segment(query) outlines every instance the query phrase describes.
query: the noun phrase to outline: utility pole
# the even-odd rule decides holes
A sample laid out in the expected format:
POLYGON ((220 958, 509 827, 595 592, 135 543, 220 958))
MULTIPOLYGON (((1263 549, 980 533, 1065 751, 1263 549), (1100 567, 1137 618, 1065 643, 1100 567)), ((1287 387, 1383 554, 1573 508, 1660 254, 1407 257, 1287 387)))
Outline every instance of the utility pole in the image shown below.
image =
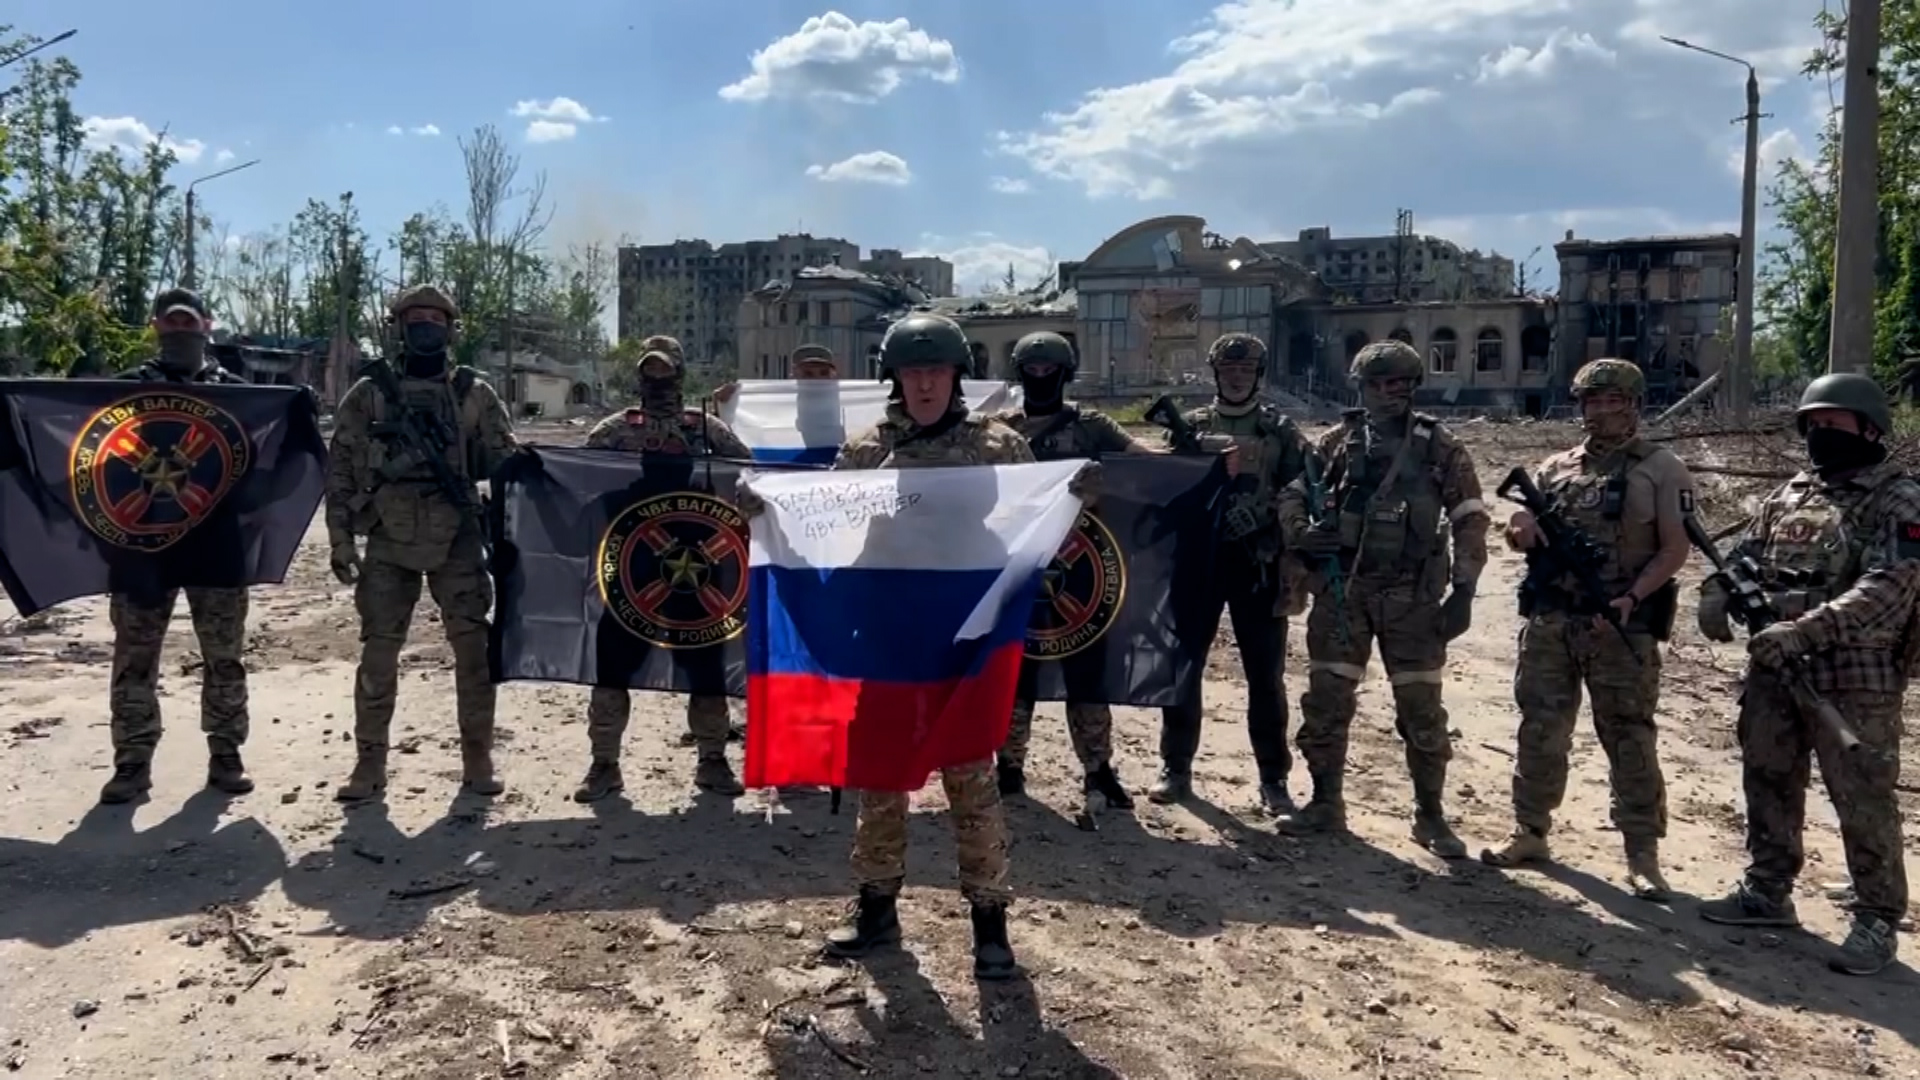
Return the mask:
POLYGON ((1736 428, 1749 422, 1753 380, 1754 306, 1758 257, 1756 220, 1759 161, 1759 124, 1764 115, 1760 108, 1761 97, 1755 69, 1748 61, 1678 39, 1663 36, 1662 40, 1679 47, 1719 58, 1746 67, 1746 113, 1733 122, 1746 124, 1742 191, 1741 231, 1736 300, 1734 355, 1726 383, 1729 408, 1736 428))
POLYGON ((185 193, 184 233, 184 264, 182 286, 191 289, 197 288, 195 237, 197 210, 195 187, 199 184, 240 171, 259 163, 259 158, 197 179, 188 184, 185 193))
POLYGON ((343 195, 337 238, 336 310, 335 344, 329 353, 336 359, 330 377, 329 395, 336 402, 344 397, 350 375, 347 369, 352 353, 348 351, 351 332, 352 285, 348 263, 350 256, 350 235, 345 208, 353 195, 349 192, 343 195))
POLYGON ((1834 261, 1834 291, 1828 371, 1871 374, 1874 333, 1875 270, 1878 231, 1877 181, 1879 112, 1878 87, 1881 11, 1881 0, 1852 0, 1846 28, 1845 77, 1840 155, 1839 214, 1834 261))

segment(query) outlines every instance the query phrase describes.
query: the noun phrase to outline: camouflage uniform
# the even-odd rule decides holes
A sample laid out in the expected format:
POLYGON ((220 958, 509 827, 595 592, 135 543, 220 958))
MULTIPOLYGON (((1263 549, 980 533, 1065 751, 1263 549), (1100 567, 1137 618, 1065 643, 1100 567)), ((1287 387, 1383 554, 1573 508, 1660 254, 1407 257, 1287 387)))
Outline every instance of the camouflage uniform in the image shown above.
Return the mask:
MULTIPOLYGON (((1315 831, 1345 827, 1343 781, 1356 696, 1377 639, 1394 698, 1396 718, 1415 795, 1414 837, 1433 853, 1455 859, 1467 852, 1446 821, 1442 803, 1451 748, 1442 696, 1449 640, 1464 632, 1472 599, 1487 561, 1486 536, 1490 521, 1471 456, 1449 430, 1432 417, 1407 411, 1426 364, 1413 348, 1396 341, 1367 346, 1355 359, 1352 374, 1368 403, 1320 441, 1316 454, 1326 462, 1320 537, 1339 562, 1339 593, 1323 572, 1306 627, 1310 672, 1297 742, 1314 784, 1311 802, 1285 824, 1290 830, 1315 831), (1377 388, 1398 381, 1395 393, 1377 388)), ((1302 477, 1283 493, 1279 514, 1287 545, 1294 550, 1313 542, 1308 481, 1302 477)))
MULTIPOLYGON (((157 691, 163 642, 181 590, 169 590, 151 597, 118 592, 109 595, 109 613, 114 636, 110 675, 110 726, 115 772, 100 794, 101 803, 126 803, 151 788, 151 759, 163 732, 157 691)), ((249 734, 248 694, 243 656, 249 594, 246 588, 188 588, 185 593, 202 659, 201 727, 209 746, 208 785, 229 794, 244 794, 254 789, 239 753, 249 734)), ((178 384, 242 384, 246 382, 204 356, 204 351, 178 359, 150 359, 118 377, 123 379, 178 384)), ((155 320, 183 307, 210 323, 205 303, 185 289, 163 291, 154 307, 155 320)), ((192 343, 165 331, 165 345, 205 346, 204 332, 192 343)))
MULTIPOLYGON (((683 407, 684 364, 679 343, 669 336, 648 337, 640 366, 653 359, 670 365, 672 374, 661 379, 642 378, 644 404, 604 418, 588 433, 586 447, 646 454, 709 456, 750 460, 751 452, 719 417, 683 407)), ((592 765, 573 798, 582 803, 597 801, 625 787, 618 760, 632 705, 628 688, 600 686, 591 691, 587 719, 592 765)), ((728 701, 723 695, 689 695, 686 721, 698 751, 695 782, 700 789, 731 796, 743 792, 724 755, 730 732, 728 701)))
MULTIPOLYGON (((1206 628, 1202 651, 1209 650, 1222 608, 1229 612, 1248 688, 1247 727, 1258 771, 1261 803, 1269 813, 1282 814, 1294 809, 1286 786, 1292 763, 1287 743, 1288 714, 1283 678, 1289 615, 1296 614, 1293 563, 1282 559, 1282 540, 1276 517, 1278 494, 1302 473, 1311 446, 1295 425, 1271 404, 1257 399, 1258 374, 1243 400, 1235 402, 1218 393, 1213 402, 1185 414, 1185 423, 1199 435, 1221 437, 1238 449, 1239 473, 1229 492, 1215 567, 1211 614, 1200 617, 1206 628)), ((1191 795, 1191 767, 1202 737, 1203 704, 1198 693, 1191 703, 1163 709, 1160 749, 1163 771, 1149 798, 1165 805, 1191 795)), ((1267 350, 1259 338, 1239 333, 1221 336, 1209 350, 1218 381, 1221 369, 1263 365, 1267 350)))
MULTIPOLYGON (((1738 925, 1797 926, 1790 890, 1804 866, 1803 829, 1812 758, 1816 757, 1838 819, 1853 890, 1851 934, 1830 965, 1849 974, 1873 974, 1892 962, 1897 950, 1895 929, 1907 913, 1908 894, 1897 783, 1904 696, 1920 651, 1920 485, 1876 449, 1856 462, 1801 473, 1768 496, 1737 545, 1737 554, 1753 559, 1776 622, 1750 641, 1751 662, 1740 701, 1738 732, 1742 755, 1750 863, 1743 881, 1728 897, 1701 905, 1702 917, 1738 925), (1833 728, 1816 722, 1788 684, 1799 677, 1834 707, 1862 745, 1857 756, 1845 753, 1833 728)), ((1800 411, 1804 433, 1809 415, 1821 410, 1851 410, 1877 433, 1892 429, 1885 393, 1862 375, 1829 375, 1808 386, 1800 411)), ((1707 636, 1730 642, 1725 581, 1716 576, 1703 589, 1699 621, 1707 636)))
MULTIPOLYGON (((1054 333, 1038 332, 1024 336, 1014 347, 1014 363, 1021 376, 1026 405, 996 418, 1027 437, 1036 458, 1043 461, 1076 458, 1098 460, 1102 455, 1159 452, 1130 436, 1116 421, 1096 410, 1066 403, 1063 390, 1077 369, 1078 359, 1069 341, 1054 333), (1042 376, 1029 376, 1029 370, 1047 372, 1042 376)), ((1109 704, 1068 701, 1064 707, 1072 747, 1086 774, 1088 792, 1101 794, 1111 806, 1130 808, 1133 802, 1112 769, 1112 712, 1109 704)), ((1001 794, 1016 795, 1024 793, 1024 768, 1029 746, 1035 701, 1021 696, 1014 703, 1008 739, 997 756, 1001 794)))
MULTIPOLYGON (((475 794, 494 795, 503 790, 491 766, 496 697, 488 660, 488 636, 493 587, 482 549, 481 524, 458 510, 436 484, 426 461, 415 457, 386 426, 400 421, 401 409, 426 417, 450 435, 446 464, 470 492, 517 448, 509 415, 493 388, 470 367, 446 368, 443 350, 420 358, 409 350, 397 375, 402 404, 389 401, 368 375, 349 388, 335 412, 326 493, 326 519, 337 577, 354 584, 362 647, 354 691, 357 762, 350 780, 335 792, 340 801, 368 800, 384 791, 390 729, 398 691, 398 661, 424 579, 439 612, 453 656, 457 720, 462 742, 463 786, 475 794), (362 534, 368 538, 362 563, 353 538, 362 534)), ((454 321, 458 311, 441 290, 425 285, 400 294, 390 311, 397 321, 416 308, 438 310, 454 321)))
POLYGON ((1659 644, 1670 634, 1676 593, 1671 570, 1658 582, 1642 581, 1661 554, 1661 528, 1678 526, 1693 509, 1692 479, 1683 462, 1670 451, 1636 436, 1644 378, 1628 361, 1598 359, 1575 373, 1575 396, 1617 389, 1632 401, 1619 432, 1591 428, 1583 445, 1547 459, 1534 470, 1533 480, 1543 494, 1561 507, 1570 523, 1591 538, 1605 558, 1597 572, 1606 596, 1589 596, 1572 575, 1551 582, 1531 575, 1524 586, 1514 693, 1520 716, 1512 792, 1517 827, 1506 845, 1481 854, 1490 865, 1509 867, 1548 857, 1546 837, 1565 794, 1573 733, 1584 686, 1588 695, 1597 738, 1608 760, 1612 793, 1610 818, 1621 835, 1635 892, 1659 900, 1668 891, 1658 868, 1658 843, 1667 829, 1666 793, 1658 756, 1655 720, 1661 667, 1659 644), (1635 601, 1619 628, 1596 622, 1595 612, 1624 596, 1635 601))
MULTIPOLYGON (((928 435, 897 399, 877 426, 846 440, 833 467, 842 470, 934 468, 1034 462, 1034 455, 1018 432, 994 420, 968 416, 959 394, 959 375, 970 362, 970 349, 958 325, 934 315, 912 315, 895 323, 882 343, 882 374, 896 379, 903 368, 945 367, 954 371, 955 382, 948 427, 928 435)), ((976 976, 998 979, 1012 977, 1015 962, 1006 936, 1006 907, 1011 901, 1007 867, 1008 835, 992 760, 986 760, 941 770, 955 832, 962 893, 972 905, 976 976)), ((837 956, 858 957, 874 946, 898 939, 899 927, 895 902, 904 880, 910 793, 865 791, 861 794, 851 864, 861 892, 854 923, 829 937, 828 950, 837 956)))

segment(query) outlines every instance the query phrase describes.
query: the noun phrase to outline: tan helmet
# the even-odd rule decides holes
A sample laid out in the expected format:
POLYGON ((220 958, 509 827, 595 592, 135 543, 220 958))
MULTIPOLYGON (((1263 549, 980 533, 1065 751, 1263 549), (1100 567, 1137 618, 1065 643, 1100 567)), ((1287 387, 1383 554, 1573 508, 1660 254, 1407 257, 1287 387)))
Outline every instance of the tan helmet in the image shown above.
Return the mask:
POLYGON ((1600 391, 1617 391, 1631 398, 1639 399, 1645 395, 1645 377, 1637 364, 1621 359, 1606 358, 1591 361, 1577 370, 1572 383, 1571 393, 1577 399, 1588 393, 1600 391))
POLYGON ((1357 383, 1372 379, 1408 378, 1418 384, 1424 379, 1425 365, 1418 351, 1410 345, 1395 338, 1366 345, 1354 357, 1350 370, 1350 378, 1357 383))
POLYGON ((388 309, 391 319, 396 323, 402 321, 406 312, 416 308, 426 308, 442 312, 450 323, 460 319, 459 307, 443 289, 431 284, 420 284, 403 289, 393 299, 388 309))
POLYGON ((685 366, 683 347, 676 338, 666 335, 651 335, 641 341, 641 355, 636 365, 636 372, 648 359, 657 357, 668 363, 674 377, 682 376, 685 366))
POLYGON ((1237 364, 1250 363, 1259 367, 1267 356, 1266 344, 1257 335, 1241 332, 1231 332, 1216 338, 1208 350, 1208 364, 1215 367, 1224 362, 1237 364))

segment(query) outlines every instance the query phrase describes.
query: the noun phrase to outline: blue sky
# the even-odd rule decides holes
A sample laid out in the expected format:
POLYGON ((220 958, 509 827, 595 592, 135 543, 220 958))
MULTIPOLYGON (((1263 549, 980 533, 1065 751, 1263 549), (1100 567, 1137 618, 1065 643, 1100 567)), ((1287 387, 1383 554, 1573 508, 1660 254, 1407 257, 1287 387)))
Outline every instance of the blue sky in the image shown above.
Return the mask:
POLYGON ((1417 229, 1524 259, 1537 245, 1535 280, 1552 281, 1551 246, 1570 227, 1586 238, 1737 227, 1742 70, 1659 42, 1666 33, 1751 59, 1763 72, 1768 163, 1809 150, 1829 93, 1794 72, 1817 41, 1806 0, 1314 0, 1102 0, 1097 4, 724 0, 492 0, 403 4, 340 0, 324 7, 192 0, 187 28, 128 0, 9 0, 6 21, 42 36, 79 28, 61 48, 85 73, 77 105, 104 139, 136 140, 163 129, 186 150, 181 182, 252 157, 262 164, 200 188, 206 211, 237 235, 284 223, 306 200, 351 190, 377 233, 437 201, 458 212, 466 198, 456 137, 493 122, 523 156, 523 176, 544 170, 556 210, 551 241, 744 239, 797 230, 954 258, 962 285, 977 285, 1011 260, 1030 273, 1052 258, 1079 258, 1117 230, 1148 216, 1192 212, 1226 235, 1280 240, 1318 224, 1347 236, 1390 232, 1397 207, 1413 209, 1417 229))

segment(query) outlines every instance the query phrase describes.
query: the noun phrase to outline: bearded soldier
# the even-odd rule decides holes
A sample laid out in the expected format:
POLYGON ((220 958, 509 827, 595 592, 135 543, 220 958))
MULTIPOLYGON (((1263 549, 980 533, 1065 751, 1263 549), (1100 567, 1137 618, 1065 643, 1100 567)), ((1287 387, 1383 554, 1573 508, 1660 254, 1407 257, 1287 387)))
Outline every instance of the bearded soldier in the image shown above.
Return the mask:
MULTIPOLYGON (((1572 739, 1583 685, 1589 697, 1597 738, 1607 756, 1612 789, 1611 818, 1624 843, 1630 889, 1646 899, 1663 900, 1669 892, 1659 866, 1658 845, 1667 827, 1666 794, 1658 757, 1655 721, 1661 665, 1659 645, 1670 633, 1678 596, 1674 579, 1691 552, 1684 525, 1694 500, 1691 476, 1677 455, 1637 436, 1645 379, 1637 364, 1616 358, 1591 361, 1575 374, 1572 388, 1587 436, 1582 446, 1549 458, 1534 470, 1534 484, 1592 544, 1598 563, 1576 573, 1544 562, 1530 568, 1521 592, 1522 627, 1514 691, 1521 715, 1512 785, 1516 827, 1507 843, 1480 856, 1491 866, 1512 867, 1547 858, 1552 815, 1564 799, 1572 739)), ((1521 509, 1511 516, 1505 538, 1515 551, 1542 549, 1546 538, 1532 513, 1521 509)), ((1577 552, 1560 552, 1560 560, 1579 557, 1577 552)))
POLYGON ((371 370, 350 388, 335 413, 325 497, 332 570, 341 583, 354 586, 362 645, 354 693, 357 765, 335 796, 346 803, 374 798, 385 790, 390 729, 397 696, 398 660, 424 580, 437 606, 453 653, 456 711, 462 747, 463 789, 488 798, 504 791, 492 764, 496 696, 488 661, 488 631, 493 589, 485 559, 476 485, 517 449, 509 416, 493 388, 472 368, 450 365, 450 348, 458 328, 459 309, 440 288, 423 284, 401 292, 388 309, 401 346, 396 370, 371 370), (368 537, 363 560, 354 537, 368 537))
MULTIPOLYGON (((711 456, 748 460, 752 454, 724 422, 701 411, 685 409, 683 388, 685 373, 683 350, 676 339, 663 335, 646 338, 639 366, 642 404, 603 419, 588 434, 586 447, 652 454, 711 456)), ((588 710, 588 730, 592 759, 587 775, 573 797, 583 803, 596 801, 624 789, 619 759, 631 708, 630 692, 625 687, 600 687, 592 689, 588 710)), ((718 795, 735 796, 744 791, 724 755, 730 732, 728 703, 725 696, 690 694, 686 718, 697 752, 695 786, 718 795)))
MULTIPOLYGON (((1836 813, 1853 886, 1851 931, 1828 965, 1843 974, 1870 975, 1887 968, 1897 954, 1896 928, 1907 912, 1908 896, 1897 782, 1904 695, 1920 649, 1920 485, 1886 457, 1893 419, 1886 393, 1866 375, 1834 373, 1811 382, 1795 415, 1812 466, 1769 495, 1736 547, 1750 561, 1774 621, 1748 640, 1749 664, 1738 720, 1746 803, 1748 870, 1728 896, 1702 904, 1699 914, 1712 922, 1744 926, 1797 926, 1791 890, 1804 865, 1803 834, 1810 759, 1816 756, 1836 813), (1818 694, 1840 723, 1816 721, 1818 694), (1848 729, 1860 746, 1849 753, 1841 729, 1848 729)), ((1698 619, 1704 635, 1731 642, 1729 580, 1717 574, 1704 585, 1698 619)))
POLYGON ((1447 644, 1469 629, 1472 602, 1487 561, 1486 537, 1490 522, 1471 457, 1455 436, 1433 417, 1411 412, 1412 398, 1426 371, 1422 357, 1411 346, 1392 340, 1363 347, 1353 362, 1351 377, 1360 390, 1363 408, 1349 412, 1343 425, 1322 438, 1317 451, 1327 464, 1323 491, 1303 477, 1286 489, 1279 512, 1288 545, 1323 566, 1306 634, 1310 661, 1309 688, 1300 700, 1302 722, 1297 741, 1314 785, 1310 802, 1281 825, 1291 832, 1320 832, 1345 827, 1343 780, 1356 697, 1376 639, 1388 677, 1415 797, 1412 836, 1441 858, 1462 858, 1467 852, 1444 816, 1444 787, 1451 751, 1443 692, 1447 644), (1314 526, 1308 507, 1315 497, 1325 501, 1312 510, 1325 524, 1314 526))
MULTIPOLYGON (((114 635, 110 680, 110 725, 115 771, 100 793, 101 804, 129 803, 151 789, 151 760, 163 730, 157 691, 162 643, 179 597, 177 589, 150 596, 118 591, 110 595, 109 612, 114 635)), ((186 588, 188 606, 203 659, 201 725, 210 750, 206 785, 227 794, 245 794, 254 789, 239 752, 249 733, 248 698, 243 652, 249 593, 243 588, 186 588)), ((174 287, 156 297, 151 324, 157 335, 161 353, 119 377, 157 383, 190 384, 244 383, 205 355, 213 320, 203 299, 189 290, 174 287)))
MULTIPOLYGON (((1229 332, 1214 341, 1207 356, 1217 385, 1214 401, 1185 415, 1184 424, 1195 433, 1227 436, 1237 452, 1236 474, 1221 523, 1219 552, 1203 651, 1210 646, 1222 608, 1229 610, 1248 688, 1247 725, 1258 770, 1260 803, 1269 814, 1290 814, 1294 807, 1287 785, 1292 760, 1287 746, 1288 719, 1283 670, 1290 592, 1282 562, 1282 541, 1275 514, 1279 492, 1302 473, 1310 446, 1291 420, 1257 397, 1267 351, 1263 342, 1251 334, 1229 332)), ((1191 766, 1202 736, 1202 705, 1197 696, 1191 704, 1164 708, 1161 741, 1162 772, 1148 798, 1168 805, 1191 796, 1191 766)), ((1198 447, 1180 444, 1174 432, 1168 434, 1176 450, 1193 453, 1198 447)))
MULTIPOLYGON (((1072 458, 1098 459, 1105 453, 1161 453, 1133 438, 1115 421, 1098 411, 1065 401, 1065 388, 1077 372, 1078 358, 1073 346, 1058 333, 1038 332, 1023 336, 1014 346, 1013 361, 1023 392, 1023 408, 997 417, 1025 435, 1038 461, 1072 458)), ((1111 807, 1126 809, 1134 804, 1111 766, 1112 711, 1106 703, 1066 702, 1067 724, 1073 748, 1085 771, 1085 791, 1103 796, 1111 807)), ((1024 771, 1035 702, 1021 697, 1014 705, 1009 737, 998 756, 998 778, 1001 795, 1019 795, 1025 791, 1024 771)))

